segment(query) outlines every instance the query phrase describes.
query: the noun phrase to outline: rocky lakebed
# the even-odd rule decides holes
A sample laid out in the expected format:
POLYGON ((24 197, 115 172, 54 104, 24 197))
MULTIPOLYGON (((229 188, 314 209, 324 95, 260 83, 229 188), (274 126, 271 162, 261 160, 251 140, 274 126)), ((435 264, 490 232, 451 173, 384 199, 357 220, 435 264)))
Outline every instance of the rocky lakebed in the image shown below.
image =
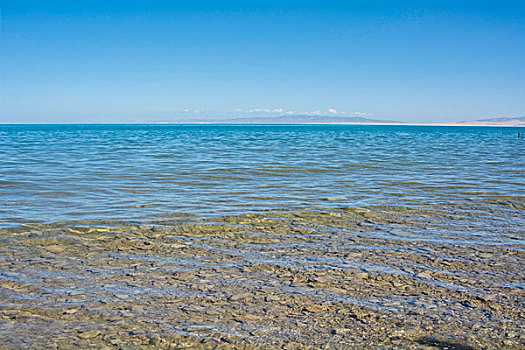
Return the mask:
POLYGON ((29 223, 0 230, 0 349, 183 349, 459 349, 525 349, 525 233, 518 223, 523 217, 521 210, 508 210, 501 225, 501 213, 479 219, 479 227, 462 215, 454 216, 454 208, 422 210, 376 207, 363 209, 276 211, 202 219, 196 216, 177 215, 152 218, 138 222, 110 221, 84 221, 57 223, 29 223), (490 230, 482 229, 489 222, 490 230))

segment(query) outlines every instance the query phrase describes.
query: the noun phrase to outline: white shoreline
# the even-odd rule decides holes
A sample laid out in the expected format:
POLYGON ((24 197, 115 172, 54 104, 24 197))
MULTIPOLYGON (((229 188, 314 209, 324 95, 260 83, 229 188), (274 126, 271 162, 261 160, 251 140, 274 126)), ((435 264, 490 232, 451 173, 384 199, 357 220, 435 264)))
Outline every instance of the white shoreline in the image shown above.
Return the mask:
POLYGON ((446 123, 408 123, 403 122, 395 123, 360 123, 356 122, 340 123, 269 123, 237 123, 216 121, 204 122, 174 122, 137 122, 115 123, 96 123, 92 122, 80 123, 0 123, 0 125, 49 125, 341 125, 384 126, 454 126, 477 127, 525 127, 525 122, 515 123, 482 123, 470 122, 460 123, 456 122, 446 123))

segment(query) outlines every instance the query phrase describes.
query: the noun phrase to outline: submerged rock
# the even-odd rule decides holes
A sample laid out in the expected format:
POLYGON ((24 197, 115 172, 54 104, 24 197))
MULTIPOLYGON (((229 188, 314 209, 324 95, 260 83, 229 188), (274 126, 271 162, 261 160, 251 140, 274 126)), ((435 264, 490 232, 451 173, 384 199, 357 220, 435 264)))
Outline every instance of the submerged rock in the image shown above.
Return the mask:
POLYGON ((400 228, 386 208, 376 211, 346 210, 327 212, 268 213, 266 217, 255 216, 231 217, 207 221, 169 221, 144 224, 142 228, 128 223, 68 228, 67 223, 53 228, 34 226, 30 231, 0 231, 0 266, 1 276, 0 339, 10 348, 85 348, 162 349, 193 348, 197 349, 328 348, 410 348, 469 346, 473 349, 524 348, 525 342, 519 331, 524 325, 522 307, 525 298, 519 284, 525 277, 521 261, 523 255, 514 251, 515 247, 461 244, 437 240, 406 240, 406 236, 428 224, 412 222, 400 228), (407 233, 392 235, 397 229, 407 233))

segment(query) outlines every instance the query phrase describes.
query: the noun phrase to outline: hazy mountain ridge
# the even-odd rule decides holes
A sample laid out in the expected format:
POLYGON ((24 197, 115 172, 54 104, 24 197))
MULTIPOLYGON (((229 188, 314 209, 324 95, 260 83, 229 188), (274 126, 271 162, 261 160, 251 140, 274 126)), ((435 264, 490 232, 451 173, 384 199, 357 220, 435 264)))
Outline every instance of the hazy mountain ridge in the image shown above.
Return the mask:
POLYGON ((525 126, 525 116, 515 117, 499 117, 475 120, 455 122, 408 122, 368 118, 362 117, 319 116, 315 115, 292 115, 288 116, 269 117, 244 117, 224 119, 191 119, 168 121, 157 121, 153 123, 180 124, 266 124, 270 125, 295 124, 347 124, 392 125, 422 125, 465 126, 517 126, 521 127, 525 126))
POLYGON ((171 123, 188 123, 211 124, 393 124, 404 123, 398 121, 374 119, 361 117, 346 117, 328 116, 306 115, 294 115, 292 116, 262 117, 245 117, 222 119, 218 120, 204 119, 199 120, 191 119, 182 120, 170 122, 171 123))
POLYGON ((322 123, 320 124, 329 123, 337 124, 352 123, 399 123, 399 122, 388 120, 382 120, 359 117, 346 117, 326 116, 304 115, 294 115, 292 116, 264 117, 232 118, 221 121, 221 123, 230 123, 253 124, 313 124, 322 123))
POLYGON ((476 120, 479 122, 513 122, 511 121, 525 122, 525 116, 522 116, 518 117, 504 117, 492 118, 476 120))
POLYGON ((496 126, 519 127, 525 127, 525 116, 519 116, 517 117, 496 117, 492 118, 480 119, 473 121, 464 121, 456 124, 461 125, 486 126, 496 126))

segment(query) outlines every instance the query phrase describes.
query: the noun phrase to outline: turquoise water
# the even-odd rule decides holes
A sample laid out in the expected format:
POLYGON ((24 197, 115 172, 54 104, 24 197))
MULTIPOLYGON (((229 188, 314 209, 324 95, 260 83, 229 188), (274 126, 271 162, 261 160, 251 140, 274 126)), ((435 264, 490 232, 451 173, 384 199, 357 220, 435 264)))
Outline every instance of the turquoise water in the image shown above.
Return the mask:
POLYGON ((14 226, 32 221, 48 223, 76 220, 134 220, 170 214, 196 215, 202 217, 274 210, 298 210, 352 208, 387 206, 409 209, 434 208, 449 210, 451 215, 478 217, 487 212, 513 213, 513 220, 523 220, 523 200, 525 192, 525 141, 517 138, 517 130, 513 128, 312 125, 47 125, 2 125, 0 129, 0 226, 14 226))

